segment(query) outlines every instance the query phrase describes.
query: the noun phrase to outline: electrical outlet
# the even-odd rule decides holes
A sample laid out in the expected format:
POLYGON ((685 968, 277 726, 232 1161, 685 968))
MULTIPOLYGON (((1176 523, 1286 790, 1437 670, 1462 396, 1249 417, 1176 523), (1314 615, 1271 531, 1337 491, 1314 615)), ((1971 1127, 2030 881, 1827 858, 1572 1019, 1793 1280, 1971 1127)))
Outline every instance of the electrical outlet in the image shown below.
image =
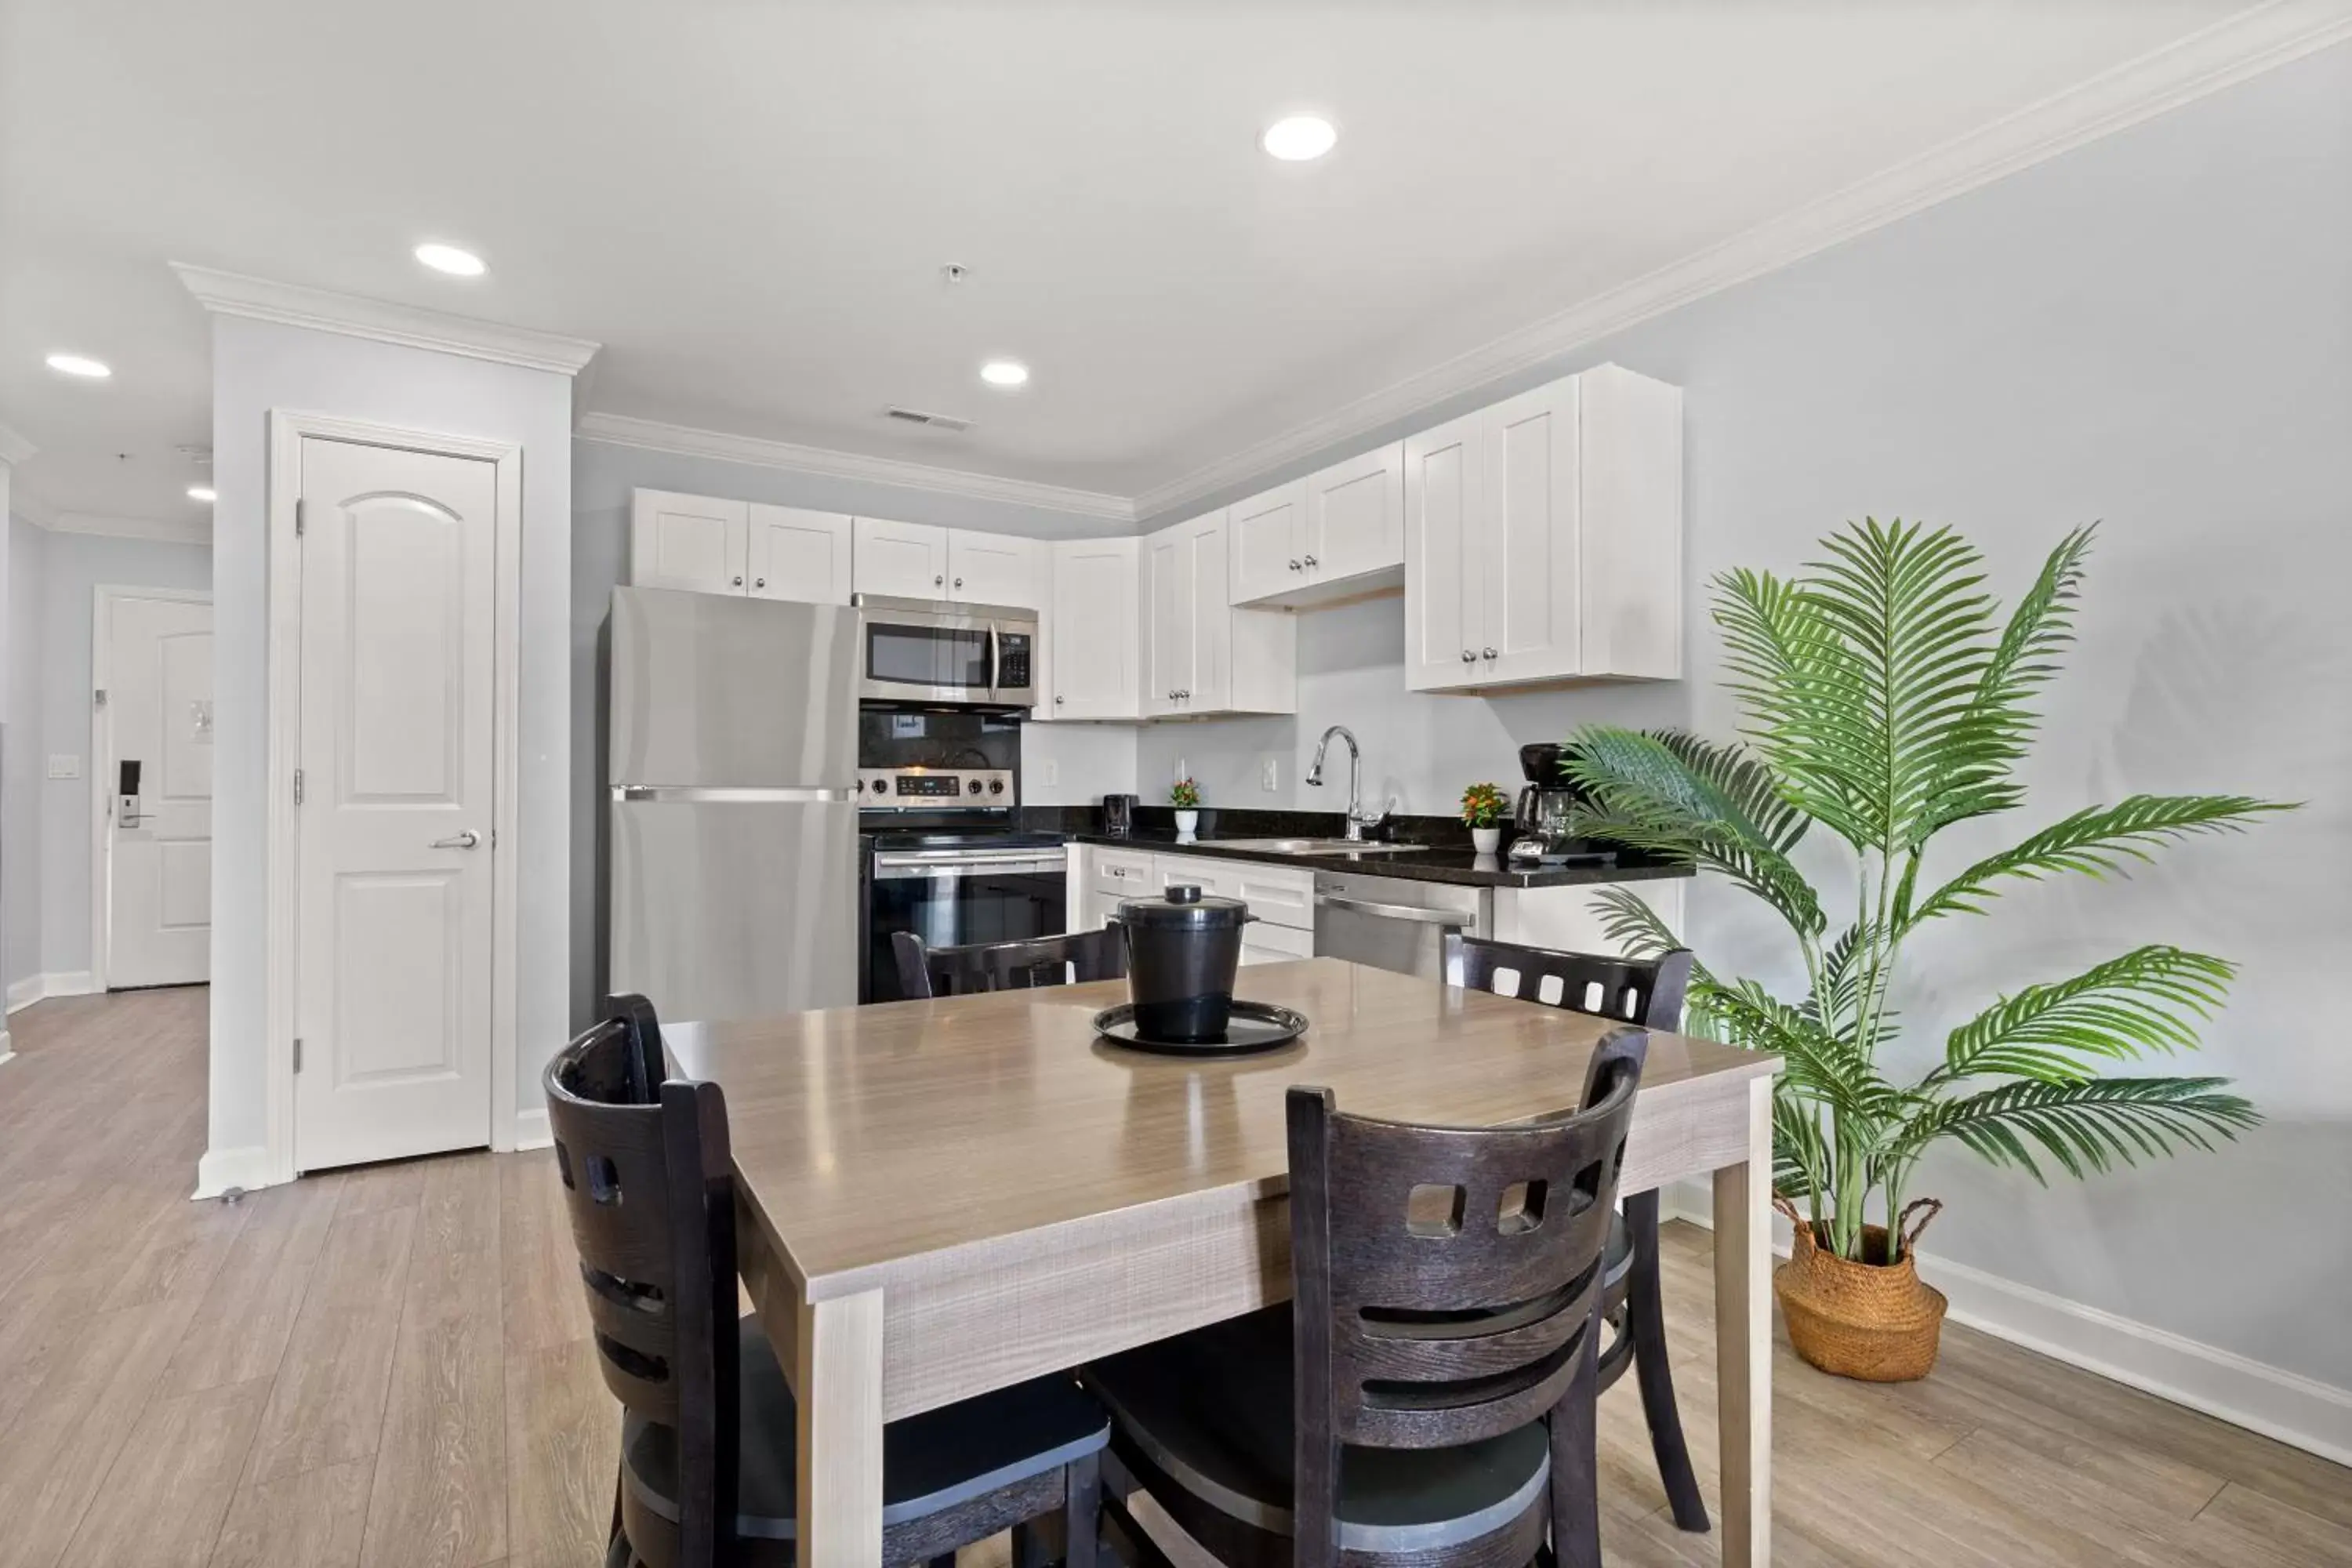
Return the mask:
POLYGON ((1044 786, 1050 787, 1058 784, 1058 763, 1056 759, 1048 758, 1043 762, 1041 769, 1041 783, 1044 786))
POLYGON ((1261 771, 1261 791, 1271 793, 1277 792, 1279 776, 1278 759, 1275 756, 1270 755, 1263 758, 1261 771))
POLYGON ((71 780, 80 777, 80 760, 78 755, 65 754, 51 754, 47 760, 47 778, 71 780))

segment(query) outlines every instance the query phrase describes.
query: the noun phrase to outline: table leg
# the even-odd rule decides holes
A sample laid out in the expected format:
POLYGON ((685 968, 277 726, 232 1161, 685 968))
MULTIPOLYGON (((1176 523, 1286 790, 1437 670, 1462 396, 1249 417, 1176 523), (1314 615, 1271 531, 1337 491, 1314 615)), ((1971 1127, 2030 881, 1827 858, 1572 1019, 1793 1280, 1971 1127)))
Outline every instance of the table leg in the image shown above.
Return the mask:
POLYGON ((1769 1560, 1770 1500, 1770 1373, 1771 1347, 1770 1266, 1771 1079, 1760 1077, 1749 1083, 1748 1162, 1714 1172, 1715 1273, 1722 1498, 1722 1561, 1726 1568, 1765 1568, 1769 1560))
POLYGON ((800 1563, 809 1568, 880 1568, 882 1551, 882 1386, 883 1297, 878 1289, 804 1304, 798 1321, 797 1446, 800 1563))

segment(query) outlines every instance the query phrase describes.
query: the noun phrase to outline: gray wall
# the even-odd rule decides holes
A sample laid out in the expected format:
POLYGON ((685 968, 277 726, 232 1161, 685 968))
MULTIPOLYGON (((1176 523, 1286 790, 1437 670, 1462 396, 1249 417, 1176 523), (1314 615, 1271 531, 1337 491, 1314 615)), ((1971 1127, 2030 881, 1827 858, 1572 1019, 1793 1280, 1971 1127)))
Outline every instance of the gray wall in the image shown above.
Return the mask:
MULTIPOLYGON (((2232 1075, 2272 1120, 2232 1148, 2047 1191, 1952 1152, 1932 1160, 1918 1186, 1950 1201, 1927 1246, 1947 1258, 2341 1387, 2352 1387, 2352 1345, 2340 1308, 2352 1288, 2352 1064, 2337 1028, 2344 938, 2352 929, 2352 619, 2344 607, 2352 564, 2352 47, 2337 47, 1622 334, 1513 384, 1520 386, 1609 359, 1685 387, 1691 675, 1683 694, 1575 692, 1483 703, 1402 694, 1394 608, 1376 605, 1303 621, 1299 721, 1164 727, 1146 733, 1139 770, 1155 793, 1181 751, 1216 799, 1255 800, 1255 758, 1289 753, 1334 719, 1372 732, 1375 777, 1440 798, 1466 776, 1500 771, 1504 742, 1596 716, 1690 716, 1709 733, 1735 728, 1702 584, 1733 564, 1794 569, 1821 534, 1865 513, 1954 523, 1987 551, 1995 590, 2011 597, 2065 528, 2103 518, 2074 650, 2027 771, 2028 807, 1950 838, 1929 868, 1946 868, 2084 805, 2139 791, 2243 790, 2311 804, 2249 836, 2174 852, 2126 880, 2021 887, 1987 921, 1948 922, 1909 952, 1901 1060, 1928 1058, 1947 1028, 2006 990, 2062 975, 2142 941, 2170 941, 2242 961, 2234 998, 2186 1068, 2232 1075)), ((1787 942, 1742 896, 1701 885, 1685 935, 1711 963, 1795 987, 1787 942)))
POLYGON ((267 322, 216 316, 213 327, 215 487, 215 815, 209 1152, 241 1157, 265 1139, 265 888, 267 826, 267 656, 268 616, 266 520, 268 421, 272 409, 318 413, 404 427, 518 442, 523 448, 518 824, 518 1025, 517 1102, 526 1111, 538 1106, 537 1072, 568 1034, 570 784, 571 380, 559 374, 267 322))
MULTIPOLYGON (((573 1021, 584 1024, 593 1006, 596 914, 596 644, 612 588, 627 577, 631 492, 645 488, 1049 539, 1102 536, 1129 531, 1112 521, 900 487, 793 473, 780 469, 581 440, 572 448, 573 537, 572 564, 572 992, 573 1021)), ((1024 798, 1034 804, 1081 803, 1135 787, 1135 741, 1130 727, 1049 723, 1024 731, 1024 798), (1049 764, 1058 777, 1051 787, 1042 782, 1049 764)))
POLYGON ((211 584, 211 555, 207 546, 59 532, 44 537, 37 682, 41 696, 40 731, 34 765, 41 770, 40 969, 50 973, 75 973, 91 967, 92 900, 91 710, 94 591, 98 585, 201 589, 211 584), (51 753, 79 756, 80 776, 68 781, 46 778, 46 757, 51 753))

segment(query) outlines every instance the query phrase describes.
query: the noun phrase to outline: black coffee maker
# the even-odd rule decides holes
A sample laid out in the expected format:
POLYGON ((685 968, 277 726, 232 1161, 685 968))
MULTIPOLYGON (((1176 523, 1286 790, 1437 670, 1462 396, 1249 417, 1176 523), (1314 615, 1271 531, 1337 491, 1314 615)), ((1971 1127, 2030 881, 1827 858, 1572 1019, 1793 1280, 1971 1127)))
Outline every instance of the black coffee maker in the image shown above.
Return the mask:
POLYGON ((1513 860, 1524 863, 1552 863, 1613 858, 1612 852, 1576 837, 1574 830, 1576 813, 1587 801, 1586 794, 1562 773, 1561 764, 1571 750, 1560 743, 1542 742, 1522 746, 1519 756, 1526 783, 1519 795, 1513 823, 1517 831, 1508 853, 1513 860))

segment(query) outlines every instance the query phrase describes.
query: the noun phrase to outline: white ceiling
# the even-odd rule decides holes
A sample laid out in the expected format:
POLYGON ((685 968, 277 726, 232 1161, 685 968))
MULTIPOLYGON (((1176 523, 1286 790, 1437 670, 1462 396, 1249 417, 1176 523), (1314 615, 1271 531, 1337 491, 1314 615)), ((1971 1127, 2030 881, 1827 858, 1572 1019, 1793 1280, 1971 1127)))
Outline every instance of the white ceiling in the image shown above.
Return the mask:
POLYGON ((182 493, 197 473, 173 446, 209 439, 206 321, 164 263, 184 261, 601 341, 591 409, 1125 496, 1165 489, 1318 416, 1822 198, 2248 10, 2242 0, 1883 0, 1214 3, 700 0, 0 0, 0 418, 41 447, 16 482, 48 509, 165 520, 202 511, 182 493), (1255 145, 1264 124, 1300 106, 1328 112, 1342 140, 1319 164, 1276 165, 1255 145), (464 283, 424 271, 408 252, 426 237, 478 249, 490 275, 464 283), (879 417, 888 403, 971 417, 962 436, 903 429, 879 417), (116 370, 106 384, 68 382, 40 363, 55 348, 96 354, 116 370), (1009 395, 978 383, 982 357, 1024 358, 1034 379, 1009 395))

